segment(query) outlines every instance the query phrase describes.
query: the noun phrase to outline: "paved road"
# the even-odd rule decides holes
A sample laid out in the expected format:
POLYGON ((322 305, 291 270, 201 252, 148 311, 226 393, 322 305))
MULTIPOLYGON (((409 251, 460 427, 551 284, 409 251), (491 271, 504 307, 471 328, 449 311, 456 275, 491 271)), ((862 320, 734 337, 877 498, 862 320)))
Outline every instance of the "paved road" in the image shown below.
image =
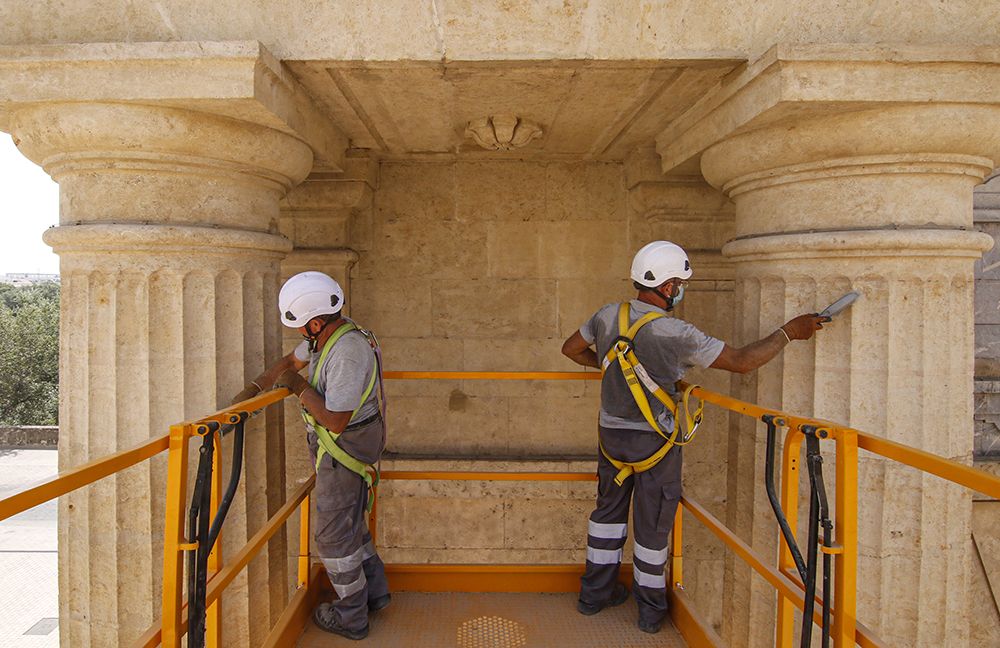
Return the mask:
MULTIPOLYGON (((57 504, 54 500, 0 523, 0 648, 53 648, 59 646, 57 591, 57 504)), ((0 499, 33 483, 57 473, 57 450, 37 450, 0 448, 0 499)))

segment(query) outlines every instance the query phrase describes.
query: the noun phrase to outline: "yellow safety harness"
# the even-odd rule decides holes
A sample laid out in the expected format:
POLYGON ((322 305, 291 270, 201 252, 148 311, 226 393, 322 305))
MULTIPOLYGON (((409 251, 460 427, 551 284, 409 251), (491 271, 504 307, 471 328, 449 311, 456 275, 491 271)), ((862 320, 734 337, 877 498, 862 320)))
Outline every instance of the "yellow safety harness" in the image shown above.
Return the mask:
MULTIPOLYGON (((316 431, 318 442, 318 449, 316 463, 317 471, 324 455, 328 454, 336 461, 361 477, 368 486, 368 500, 366 508, 369 512, 373 506, 374 496, 373 488, 380 482, 380 475, 377 467, 363 462, 350 455, 335 442, 342 435, 332 433, 321 424, 303 407, 301 413, 303 420, 316 431)), ((315 389, 318 384, 320 370, 334 345, 346 333, 356 330, 363 334, 375 351, 377 347, 374 337, 351 322, 347 322, 339 327, 324 345, 319 360, 315 363, 309 383, 315 389)), ((358 407, 354 409, 350 420, 353 420, 374 389, 381 370, 377 354, 372 376, 361 397, 358 407)), ((380 392, 376 392, 379 403, 379 412, 382 408, 380 392)))
POLYGON ((695 432, 703 417, 704 402, 700 400, 693 415, 689 407, 689 397, 697 385, 687 385, 682 394, 683 413, 668 393, 653 380, 635 355, 634 337, 642 327, 654 320, 666 316, 662 313, 647 313, 629 327, 630 304, 626 302, 619 306, 618 335, 602 363, 602 371, 606 371, 611 364, 617 361, 635 401, 647 422, 665 441, 663 446, 646 459, 636 462, 626 462, 615 459, 600 445, 601 452, 619 471, 614 480, 620 486, 630 475, 651 469, 661 461, 673 446, 687 444, 693 439, 695 432), (669 437, 661 428, 653 414, 644 387, 672 413, 675 423, 669 437), (679 428, 684 429, 678 439, 679 428))

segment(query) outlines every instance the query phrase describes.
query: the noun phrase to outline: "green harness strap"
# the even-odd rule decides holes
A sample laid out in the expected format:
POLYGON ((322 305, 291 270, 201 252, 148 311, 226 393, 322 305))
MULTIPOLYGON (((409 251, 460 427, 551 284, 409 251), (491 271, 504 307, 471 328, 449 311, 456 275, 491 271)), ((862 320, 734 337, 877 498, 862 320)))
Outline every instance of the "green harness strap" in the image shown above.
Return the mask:
MULTIPOLYGON (((371 511, 374 501, 374 488, 380 481, 378 469, 355 458, 342 449, 336 442, 340 435, 332 433, 318 422, 312 414, 303 408, 301 412, 303 420, 317 432, 318 447, 316 466, 317 471, 324 455, 329 455, 336 461, 361 477, 369 489, 366 510, 371 511)), ((360 329, 350 321, 339 327, 324 345, 323 349, 310 377, 310 384, 314 389, 318 383, 319 373, 330 351, 338 340, 348 332, 360 329)), ((359 405, 352 413, 351 420, 355 417, 374 389, 379 368, 375 366, 371 378, 361 397, 359 405)))

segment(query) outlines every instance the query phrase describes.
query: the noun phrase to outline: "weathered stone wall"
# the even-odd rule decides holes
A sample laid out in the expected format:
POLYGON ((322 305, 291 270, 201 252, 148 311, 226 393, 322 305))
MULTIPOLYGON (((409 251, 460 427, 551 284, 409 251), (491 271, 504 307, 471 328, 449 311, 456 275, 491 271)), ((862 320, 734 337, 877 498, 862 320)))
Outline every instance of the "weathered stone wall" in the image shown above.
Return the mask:
POLYGON ((261 0, 200 0, 182 3, 115 0, 70 1, 54 12, 48 4, 25 0, 8 0, 0 5, 0 44, 139 41, 260 40, 281 59, 407 60, 572 59, 658 59, 705 51, 743 52, 754 56, 776 42, 890 43, 983 45, 996 43, 996 26, 1000 21, 1000 8, 991 0, 914 0, 905 4, 859 0, 786 0, 764 3, 748 0, 709 4, 696 0, 657 1, 583 0, 520 2, 491 2, 480 0, 436 0, 432 2, 366 1, 320 3, 290 0, 279 7, 261 0))

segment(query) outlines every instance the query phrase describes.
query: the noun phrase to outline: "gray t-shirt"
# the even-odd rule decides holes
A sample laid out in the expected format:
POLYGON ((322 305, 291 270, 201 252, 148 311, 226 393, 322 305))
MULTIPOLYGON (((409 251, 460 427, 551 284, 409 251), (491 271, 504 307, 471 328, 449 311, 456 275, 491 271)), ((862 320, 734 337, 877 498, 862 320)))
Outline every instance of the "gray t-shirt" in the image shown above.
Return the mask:
MULTIPOLYGON (((335 412, 353 411, 361 405, 350 421, 357 424, 379 412, 378 393, 378 379, 362 405, 361 399, 376 369, 374 351, 365 336, 357 331, 349 331, 341 336, 329 352, 319 372, 316 390, 324 396, 326 409, 335 412)), ((385 444, 382 424, 345 432, 337 443, 351 455, 366 462, 375 461, 385 444)), ((311 381, 315 367, 322 353, 322 347, 312 354, 308 353, 308 343, 304 341, 295 351, 296 357, 303 360, 308 356, 309 362, 307 378, 311 381)))
MULTIPOLYGON (((692 325, 682 320, 667 316, 649 322, 636 335, 634 341, 636 355, 653 380, 672 396, 678 397, 674 383, 682 378, 687 370, 695 366, 709 367, 724 349, 724 342, 705 334, 692 325)), ((617 362, 609 366, 602 381, 599 425, 606 428, 652 430, 636 404, 619 366, 617 362)), ((618 303, 606 305, 596 312, 580 329, 580 334, 588 343, 595 344, 599 361, 603 361, 618 333, 618 303)), ((673 429, 673 415, 657 400, 650 396, 649 401, 654 415, 665 433, 673 429)), ((662 309, 638 300, 630 300, 630 325, 646 314, 651 312, 666 313, 662 309)))

